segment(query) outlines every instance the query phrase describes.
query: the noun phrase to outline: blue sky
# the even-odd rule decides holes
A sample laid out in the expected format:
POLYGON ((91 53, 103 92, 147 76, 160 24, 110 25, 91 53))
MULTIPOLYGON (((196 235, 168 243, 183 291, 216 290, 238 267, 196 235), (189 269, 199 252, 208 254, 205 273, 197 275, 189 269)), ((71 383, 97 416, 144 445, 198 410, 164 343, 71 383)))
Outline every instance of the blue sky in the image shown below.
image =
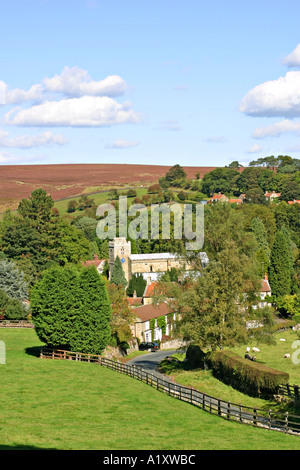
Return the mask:
POLYGON ((109 0, 11 0, 0 5, 0 164, 93 163, 114 163, 201 166, 224 166, 235 160, 245 164, 264 156, 285 154, 300 159, 300 64, 299 1, 190 0, 109 0))

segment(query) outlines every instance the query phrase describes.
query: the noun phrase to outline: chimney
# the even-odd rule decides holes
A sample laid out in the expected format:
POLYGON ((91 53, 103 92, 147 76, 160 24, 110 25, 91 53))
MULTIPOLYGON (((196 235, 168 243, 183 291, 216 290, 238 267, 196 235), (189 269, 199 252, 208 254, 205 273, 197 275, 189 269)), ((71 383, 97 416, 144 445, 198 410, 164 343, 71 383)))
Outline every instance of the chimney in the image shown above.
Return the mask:
POLYGON ((98 260, 98 255, 96 254, 94 254, 94 260, 98 260))
POLYGON ((136 290, 134 290, 133 297, 135 300, 137 297, 137 295, 136 290))
POLYGON ((266 271, 265 274, 264 279, 267 280, 268 280, 268 277, 266 271))

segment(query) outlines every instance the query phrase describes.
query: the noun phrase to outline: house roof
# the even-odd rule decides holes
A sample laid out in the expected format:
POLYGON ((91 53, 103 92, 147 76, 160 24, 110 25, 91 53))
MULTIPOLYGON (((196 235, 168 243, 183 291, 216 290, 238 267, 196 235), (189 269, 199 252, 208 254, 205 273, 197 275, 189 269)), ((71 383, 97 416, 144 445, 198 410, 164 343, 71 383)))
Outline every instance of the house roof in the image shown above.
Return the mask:
POLYGON ((288 204, 291 204, 289 205, 297 203, 300 204, 300 200, 293 199, 295 200, 291 201, 288 201, 288 204))
POLYGON ((222 198, 227 198, 224 194, 218 193, 219 194, 214 194, 214 196, 210 199, 213 200, 218 200, 222 198))
POLYGON ((271 294, 271 290, 270 285, 268 281, 268 277, 266 273, 265 274, 264 278, 261 282, 261 292, 270 292, 271 294))
POLYGON ((103 269, 105 261, 107 260, 103 259, 99 259, 97 255, 95 255, 93 260, 89 260, 85 262, 82 262, 82 265, 86 267, 88 267, 94 265, 98 270, 103 269))
POLYGON ((134 309, 135 315, 143 322, 162 316, 166 315, 171 313, 171 309, 167 303, 164 302, 157 305, 153 304, 143 305, 134 309))
POLYGON ((155 288, 157 287, 158 283, 159 282, 155 281, 152 282, 146 286, 143 297, 149 297, 153 296, 155 292, 155 288))
POLYGON ((273 196, 276 197, 280 197, 281 195, 281 193, 276 193, 273 191, 274 192, 269 193, 271 192, 266 192, 265 195, 267 197, 273 196))
POLYGON ((243 202, 242 199, 238 198, 236 199, 229 199, 229 203, 242 203, 243 202))
POLYGON ((142 297, 127 297, 127 300, 130 306, 138 306, 142 305, 143 299, 142 297))

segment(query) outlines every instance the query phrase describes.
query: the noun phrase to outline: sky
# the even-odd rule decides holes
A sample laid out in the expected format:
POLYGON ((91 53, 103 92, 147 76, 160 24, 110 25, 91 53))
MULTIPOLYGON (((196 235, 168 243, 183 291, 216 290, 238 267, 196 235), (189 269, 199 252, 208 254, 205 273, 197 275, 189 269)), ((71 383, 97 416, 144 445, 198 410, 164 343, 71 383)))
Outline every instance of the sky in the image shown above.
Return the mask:
POLYGON ((28 164, 105 163, 200 166, 225 166, 236 160, 246 166, 253 160, 270 155, 288 155, 300 159, 300 0, 209 0, 58 0, 0 0, 0 165, 28 164))

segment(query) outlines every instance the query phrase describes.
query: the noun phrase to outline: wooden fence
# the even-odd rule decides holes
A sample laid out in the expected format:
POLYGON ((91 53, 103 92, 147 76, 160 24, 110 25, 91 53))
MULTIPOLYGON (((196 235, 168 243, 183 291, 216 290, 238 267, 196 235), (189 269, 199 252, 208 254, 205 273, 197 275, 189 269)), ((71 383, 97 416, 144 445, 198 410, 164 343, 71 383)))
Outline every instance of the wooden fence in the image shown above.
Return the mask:
POLYGON ((60 359, 80 361, 95 363, 113 370, 127 375, 155 388, 157 390, 182 401, 187 402, 212 414, 215 414, 223 418, 258 427, 265 428, 291 434, 300 435, 300 416, 291 414, 253 408, 229 402, 210 396, 190 387, 183 386, 166 379, 161 378, 137 366, 126 364, 108 359, 98 355, 94 355, 51 349, 41 348, 40 358, 51 359, 60 359))
POLYGON ((300 399, 299 390, 299 386, 297 385, 285 384, 281 384, 283 385, 280 385, 278 392, 279 395, 286 396, 290 398, 295 398, 293 399, 298 400, 300 399))

